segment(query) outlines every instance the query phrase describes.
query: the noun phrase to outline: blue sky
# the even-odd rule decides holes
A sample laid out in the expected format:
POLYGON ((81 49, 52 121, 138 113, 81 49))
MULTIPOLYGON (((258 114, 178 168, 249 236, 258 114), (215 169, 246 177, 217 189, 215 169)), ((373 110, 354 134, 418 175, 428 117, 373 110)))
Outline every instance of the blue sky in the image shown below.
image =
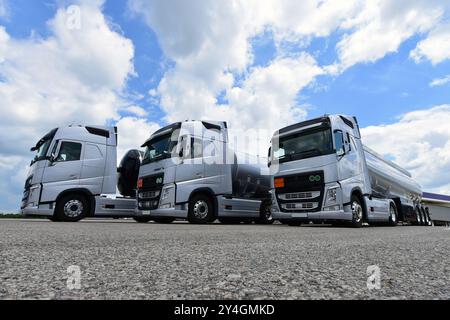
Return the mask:
POLYGON ((345 1, 271 1, 190 1, 188 6, 184 1, 102 0, 46 1, 0 0, 0 108, 6 116, 0 123, 3 132, 10 132, 0 143, 0 178, 0 210, 13 210, 17 207, 30 156, 27 148, 51 127, 73 123, 105 123, 118 125, 122 142, 120 152, 137 147, 154 130, 171 121, 193 118, 226 119, 237 132, 253 127, 272 131, 289 124, 327 113, 355 114, 360 122, 366 143, 410 170, 427 190, 450 193, 450 181, 441 178, 443 170, 450 169, 450 133, 444 124, 450 117, 450 28, 448 1, 401 0, 345 1), (67 27, 67 21, 73 18, 68 10, 73 4, 80 9, 80 26, 74 29, 67 27), (41 118, 46 112, 53 116, 41 118))

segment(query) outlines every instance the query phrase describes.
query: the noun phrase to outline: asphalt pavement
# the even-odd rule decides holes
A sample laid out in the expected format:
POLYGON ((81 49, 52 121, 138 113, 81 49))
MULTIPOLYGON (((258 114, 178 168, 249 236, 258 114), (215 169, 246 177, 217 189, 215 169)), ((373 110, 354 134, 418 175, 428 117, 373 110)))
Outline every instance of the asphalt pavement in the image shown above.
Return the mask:
POLYGON ((0 299, 450 299, 450 229, 443 227, 400 226, 396 227, 366 227, 358 229, 317 226, 291 227, 279 224, 270 226, 256 225, 192 225, 181 222, 168 225, 154 224, 139 224, 129 220, 88 220, 77 223, 54 223, 43 220, 0 220, 0 299))

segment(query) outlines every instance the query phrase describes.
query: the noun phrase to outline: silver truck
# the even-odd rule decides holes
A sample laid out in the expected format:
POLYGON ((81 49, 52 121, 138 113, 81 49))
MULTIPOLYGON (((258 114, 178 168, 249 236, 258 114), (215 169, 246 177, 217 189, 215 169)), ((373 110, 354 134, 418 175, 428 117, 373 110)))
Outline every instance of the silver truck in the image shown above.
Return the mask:
POLYGON ((380 155, 363 145, 356 117, 329 115, 319 118, 295 124, 279 130, 273 136, 269 153, 269 165, 273 177, 271 185, 273 217, 286 224, 299 225, 304 222, 315 222, 346 223, 354 227, 361 227, 363 222, 388 224, 394 226, 400 220, 429 225, 429 218, 421 204, 422 189, 408 172, 391 161, 383 159, 380 155))
POLYGON ((45 216, 54 221, 60 221, 75 222, 89 216, 102 217, 134 217, 136 206, 135 192, 140 161, 139 151, 135 150, 129 151, 122 161, 121 166, 117 169, 117 129, 113 127, 89 126, 69 126, 54 129, 44 136, 30 151, 37 152, 31 163, 25 185, 21 208, 22 214, 26 216, 45 216), (117 186, 123 195, 117 195, 116 190, 117 186))
POLYGON ((155 132, 143 145, 146 149, 140 169, 138 184, 138 213, 142 222, 153 220, 162 223, 169 223, 177 219, 186 219, 192 223, 210 223, 218 219, 223 223, 235 223, 256 221, 262 223, 273 223, 270 211, 270 177, 262 174, 263 168, 267 169, 266 164, 267 160, 234 151, 229 147, 227 122, 199 121, 187 121, 172 124, 155 132))

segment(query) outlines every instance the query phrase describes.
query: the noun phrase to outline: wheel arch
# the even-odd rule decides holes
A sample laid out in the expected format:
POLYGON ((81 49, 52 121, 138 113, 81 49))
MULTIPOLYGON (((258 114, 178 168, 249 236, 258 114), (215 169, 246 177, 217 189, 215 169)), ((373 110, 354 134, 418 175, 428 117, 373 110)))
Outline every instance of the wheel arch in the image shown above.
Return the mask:
POLYGON ((367 205, 365 200, 364 195, 362 191, 359 187, 356 187, 352 189, 350 195, 350 200, 353 195, 357 196, 360 201, 363 208, 363 216, 365 221, 367 221, 368 217, 368 210, 367 205))
POLYGON ((55 201, 57 203, 62 198, 70 194, 79 194, 85 197, 88 201, 89 207, 88 216, 94 216, 95 212, 95 197, 88 189, 82 188, 71 188, 73 189, 69 189, 65 190, 59 194, 55 201))
POLYGON ((192 191, 189 197, 188 203, 190 203, 193 197, 199 194, 203 194, 208 196, 211 200, 214 207, 214 217, 218 218, 218 203, 217 198, 215 194, 211 188, 205 187, 201 187, 203 188, 198 188, 192 191))

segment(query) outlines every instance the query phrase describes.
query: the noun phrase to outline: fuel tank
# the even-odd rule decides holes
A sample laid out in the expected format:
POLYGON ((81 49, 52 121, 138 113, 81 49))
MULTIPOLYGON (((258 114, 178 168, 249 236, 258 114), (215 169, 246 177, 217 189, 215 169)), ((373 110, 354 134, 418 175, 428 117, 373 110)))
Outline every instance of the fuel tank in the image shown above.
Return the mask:
POLYGON ((414 180, 409 172, 397 165, 391 161, 385 159, 379 154, 367 147, 364 147, 366 162, 369 173, 372 191, 373 194, 384 198, 394 198, 398 197, 403 199, 407 198, 412 199, 419 199, 422 195, 422 190, 420 185, 414 180))

